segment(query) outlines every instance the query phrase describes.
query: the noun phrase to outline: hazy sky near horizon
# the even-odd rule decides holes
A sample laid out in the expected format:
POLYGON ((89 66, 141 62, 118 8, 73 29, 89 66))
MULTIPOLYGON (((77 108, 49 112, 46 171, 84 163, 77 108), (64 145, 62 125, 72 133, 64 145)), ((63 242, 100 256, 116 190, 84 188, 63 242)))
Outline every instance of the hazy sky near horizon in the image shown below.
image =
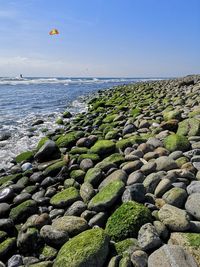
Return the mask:
POLYGON ((56 0, 0 0, 0 76, 15 76, 21 73, 25 76, 79 76, 145 77, 149 76, 158 77, 180 76, 188 74, 200 73, 200 0, 56 0), (61 34, 54 36, 50 36, 49 31, 56 27, 61 34))

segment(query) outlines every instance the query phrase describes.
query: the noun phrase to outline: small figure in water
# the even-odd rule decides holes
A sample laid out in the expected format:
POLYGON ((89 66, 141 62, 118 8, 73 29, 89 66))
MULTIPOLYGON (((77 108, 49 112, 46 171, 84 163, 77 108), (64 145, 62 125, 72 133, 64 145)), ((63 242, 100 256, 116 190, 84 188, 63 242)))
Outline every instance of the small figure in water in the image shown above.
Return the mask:
POLYGON ((20 76, 21 80, 23 77, 23 75, 21 73, 20 76))

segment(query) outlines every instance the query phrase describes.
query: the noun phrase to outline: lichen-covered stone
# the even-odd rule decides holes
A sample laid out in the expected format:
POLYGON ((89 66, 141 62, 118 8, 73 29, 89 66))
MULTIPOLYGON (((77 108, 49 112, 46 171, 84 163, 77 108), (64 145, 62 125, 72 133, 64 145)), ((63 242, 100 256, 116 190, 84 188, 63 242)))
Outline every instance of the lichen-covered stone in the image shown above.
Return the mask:
POLYGON ((74 187, 70 187, 60 192, 53 196, 50 200, 50 204, 54 206, 55 207, 60 208, 65 207, 70 205, 74 202, 81 199, 80 198, 79 191, 74 187))
POLYGON ((24 161, 28 161, 32 159, 33 157, 33 152, 31 151, 25 151, 27 152, 23 152, 18 155, 17 155, 15 159, 17 163, 20 163, 24 161))
POLYGON ((190 146, 190 142, 188 141, 187 137, 183 136, 184 135, 173 134, 171 135, 170 135, 164 139, 164 143, 166 150, 167 148, 170 152, 177 151, 184 151, 188 150, 190 146))
POLYGON ((101 156, 105 155, 114 151, 115 147, 115 143, 113 141, 109 140, 98 140, 90 149, 91 152, 97 154, 101 156))
POLYGON ((33 200, 28 200, 11 209, 10 214, 10 218, 17 222, 19 222, 23 221, 31 215, 35 213, 36 213, 37 209, 37 203, 33 200))
POLYGON ((0 244, 0 259, 1 259, 6 256, 8 256, 8 254, 12 252, 10 251, 15 247, 16 243, 16 238, 12 237, 14 238, 8 238, 4 241, 1 243, 0 244))
POLYGON ((88 230, 80 234, 73 238, 69 241, 64 244, 57 255, 56 260, 53 266, 56 267, 61 267, 65 266, 70 267, 103 267, 105 261, 109 252, 109 239, 102 229, 97 229, 88 230))
POLYGON ((120 241, 126 238, 131 237, 136 237, 139 230, 142 225, 148 222, 151 222, 151 213, 148 208, 145 207, 145 206, 134 201, 131 201, 124 203, 117 209, 115 211, 109 218, 106 225, 106 231, 109 235, 114 241, 120 241))
POLYGON ((76 143, 77 139, 81 137, 83 135, 79 132, 73 132, 60 136, 56 141, 56 145, 57 143, 58 147, 62 148, 63 147, 70 147, 74 145, 76 143))
POLYGON ((57 174, 61 169, 64 165, 65 167, 65 161, 61 160, 62 161, 59 161, 49 166, 44 170, 43 174, 46 176, 53 176, 57 174))
POLYGON ((117 180, 110 183, 106 186, 101 189, 90 201, 88 205, 88 208, 92 210, 99 211, 103 211, 112 206, 119 197, 120 197, 124 190, 125 185, 121 180, 117 180))
POLYGON ((179 126, 177 132, 178 135, 193 136, 199 135, 200 131, 200 120, 193 118, 188 118, 190 119, 186 119, 179 123, 179 126))

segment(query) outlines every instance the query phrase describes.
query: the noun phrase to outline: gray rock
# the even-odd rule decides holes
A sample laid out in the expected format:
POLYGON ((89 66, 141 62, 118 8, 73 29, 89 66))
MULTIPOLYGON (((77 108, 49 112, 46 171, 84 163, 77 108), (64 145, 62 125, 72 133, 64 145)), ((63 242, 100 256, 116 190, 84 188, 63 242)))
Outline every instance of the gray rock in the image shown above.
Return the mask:
POLYGON ((166 267, 198 267, 198 266, 193 256, 186 251, 180 246, 172 245, 165 245, 160 248, 151 254, 148 259, 148 267, 155 267, 159 266, 166 267))
POLYGON ((42 172, 35 172, 29 177, 31 178, 29 178, 31 182, 36 183, 37 182, 41 182, 42 181, 44 177, 42 172))
POLYGON ((122 132, 124 136, 125 135, 133 132, 136 130, 136 127, 132 124, 128 124, 130 125, 126 125, 123 130, 122 132))
POLYGON ((157 158, 155 162, 156 162, 157 168, 156 166, 157 171, 168 171, 173 169, 177 169, 178 167, 177 163, 172 159, 166 156, 162 156, 158 158, 157 158))
POLYGON ((134 267, 147 267, 148 260, 148 256, 147 253, 141 250, 137 250, 133 252, 131 256, 131 261, 134 267))
POLYGON ((185 190, 181 188, 175 187, 177 188, 173 188, 166 192, 162 197, 163 200, 167 203, 176 207, 181 208, 183 207, 188 195, 187 194, 186 190, 185 190))
POLYGON ((108 215, 104 212, 100 212, 96 214, 95 214, 93 218, 90 219, 88 223, 90 227, 94 227, 96 225, 100 227, 104 227, 107 219, 108 217, 108 215))
POLYGON ((134 200, 138 202, 143 202, 145 198, 145 195, 146 191, 143 184, 141 183, 136 183, 132 185, 127 187, 122 196, 122 202, 125 202, 129 201, 134 200))
POLYGON ((22 256, 18 254, 14 255, 8 260, 8 267, 17 267, 23 265, 23 263, 22 256))
POLYGON ((8 231, 14 227, 14 223, 12 219, 10 218, 3 218, 1 219, 0 220, 0 230, 7 231, 8 231))
POLYGON ((145 175, 140 171, 136 171, 132 173, 128 176, 127 185, 131 185, 135 183, 143 183, 144 179, 145 179, 145 175))
POLYGON ((150 223, 146 223, 148 224, 144 224, 140 229, 138 233, 138 243, 139 245, 142 249, 147 251, 152 249, 159 248, 157 247, 161 246, 162 242, 157 232, 155 227, 150 223))
POLYGON ((119 261, 121 260, 122 256, 118 255, 113 257, 112 257, 109 262, 107 267, 118 267, 119 265, 119 261))
POLYGON ((102 179, 103 177, 103 175, 101 169, 95 167, 90 169, 89 169, 86 174, 84 180, 86 182, 90 183, 94 186, 98 186, 98 185, 102 179))
POLYGON ((95 192, 93 187, 90 183, 86 182, 82 184, 80 190, 80 195, 81 197, 86 203, 90 201, 91 199, 95 194, 95 192))
POLYGON ((82 201, 77 201, 75 202, 69 207, 65 213, 65 215, 72 216, 80 216, 82 212, 84 212, 85 211, 87 207, 85 203, 82 201))
POLYGON ((147 175, 155 171, 156 169, 156 163, 154 162, 149 162, 145 164, 140 168, 142 169, 140 169, 143 174, 146 175, 147 175))
POLYGON ((194 168, 196 168, 199 172, 200 168, 200 162, 193 162, 193 164, 194 168))
POLYGON ((142 161, 138 160, 134 160, 136 161, 126 163, 122 168, 122 170, 126 172, 128 174, 129 174, 135 171, 140 169, 143 164, 142 161))
POLYGON ((163 142, 159 139, 154 137, 150 137, 147 141, 146 143, 150 145, 151 145, 156 148, 159 147, 163 147, 163 142))
POLYGON ((193 181, 190 183, 191 184, 187 186, 187 193, 190 195, 194 193, 200 193, 200 181, 193 181))
POLYGON ((4 132, 0 133, 0 141, 4 141, 9 139, 11 137, 11 133, 9 132, 4 132))
POLYGON ((146 192, 149 193, 154 193, 155 190, 157 186, 163 177, 166 176, 166 172, 162 171, 155 173, 153 173, 149 174, 145 179, 143 182, 144 187, 146 188, 146 192))
POLYGON ((90 159, 83 159, 80 163, 80 168, 85 171, 86 171, 93 167, 93 165, 94 165, 92 160, 90 159))
POLYGON ((175 160, 183 156, 183 152, 181 151, 175 151, 169 154, 169 158, 173 159, 174 160, 175 160))
POLYGON ((156 188, 154 193, 156 197, 162 197, 163 194, 171 187, 172 183, 172 181, 171 180, 167 178, 163 178, 159 183, 156 188))
POLYGON ((165 224, 170 230, 175 231, 184 231, 190 228, 190 222, 189 217, 186 212, 185 210, 182 210, 178 208, 168 204, 166 204, 159 210, 158 215, 159 220, 165 224))
POLYGON ((10 210, 10 205, 6 203, 0 203, 0 218, 1 218, 5 217, 3 218, 7 217, 8 214, 10 210))
POLYGON ((59 159, 61 154, 60 155, 60 151, 58 147, 54 141, 49 140, 43 145, 35 155, 34 158, 39 162, 43 162, 55 159, 59 159))
POLYGON ((13 198, 14 196, 14 190, 8 187, 6 187, 0 190, 0 202, 6 202, 13 198))
POLYGON ((87 222, 88 221, 97 214, 97 212, 88 210, 85 210, 81 215, 80 217, 84 218, 87 222))
POLYGON ((54 247, 61 246, 68 241, 69 237, 67 232, 65 231, 58 230, 54 229, 51 225, 46 225, 41 228, 40 233, 41 236, 47 244, 54 247))
POLYGON ((191 221, 190 224, 190 229, 189 230, 193 233, 200 233, 200 221, 191 221))
POLYGON ((52 226, 55 230, 67 232, 68 233, 70 237, 78 234, 88 229, 88 224, 86 220, 80 217, 74 216, 63 216, 63 217, 56 219, 53 221, 52 226))
POLYGON ((31 163, 27 162, 27 163, 22 164, 21 169, 22 167, 22 171, 24 171, 24 172, 28 170, 31 170, 33 167, 31 163))
POLYGON ((162 222, 158 221, 154 221, 153 224, 158 234, 161 239, 167 240, 167 239, 169 236, 169 232, 167 228, 162 222))
POLYGON ((18 235, 17 240, 17 246, 21 252, 25 254, 30 252, 30 250, 32 254, 33 252, 33 251, 37 250, 40 243, 40 239, 39 232, 36 228, 27 228, 27 229, 23 231, 21 230, 18 235))
POLYGON ((49 215, 52 220, 58 217, 59 217, 63 216, 65 211, 63 210, 65 209, 54 209, 50 211, 49 215))
POLYGON ((22 193, 18 195, 13 199, 13 203, 18 205, 19 204, 29 199, 31 199, 31 194, 24 192, 26 193, 22 193))
POLYGON ((187 200, 185 204, 185 208, 189 214, 190 214, 195 218, 198 220, 200 220, 200 193, 194 193, 190 195, 187 200))
POLYGON ((192 158, 193 156, 200 155, 200 149, 194 149, 189 151, 188 151, 184 153, 185 156, 189 158, 192 158))

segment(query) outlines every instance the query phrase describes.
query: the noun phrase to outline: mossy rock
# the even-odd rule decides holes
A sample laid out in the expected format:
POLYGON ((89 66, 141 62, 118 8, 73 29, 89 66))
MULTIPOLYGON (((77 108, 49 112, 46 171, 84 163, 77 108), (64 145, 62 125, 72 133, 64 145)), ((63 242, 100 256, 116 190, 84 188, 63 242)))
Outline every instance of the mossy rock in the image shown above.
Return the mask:
POLYGON ((164 144, 165 148, 171 152, 179 150, 182 151, 186 151, 190 148, 190 144, 189 140, 185 136, 177 134, 173 134, 168 136, 164 139, 164 144))
POLYGON ((84 147, 75 147, 70 150, 70 154, 74 155, 79 154, 86 154, 88 152, 88 148, 84 147))
POLYGON ((188 158, 183 156, 184 157, 181 157, 175 160, 179 168, 181 168, 182 165, 190 161, 189 160, 188 158))
POLYGON ((56 257, 57 253, 57 250, 56 249, 45 244, 45 245, 40 251, 40 259, 45 260, 52 260, 56 257))
POLYGON ((171 234, 169 241, 169 244, 176 245, 178 245, 182 247, 186 250, 192 255, 193 255, 196 260, 198 264, 199 267, 200 265, 200 234, 198 233, 184 233, 176 232, 171 234))
POLYGON ((107 157, 102 161, 104 162, 108 162, 113 163, 117 165, 118 165, 124 162, 125 160, 124 156, 118 153, 115 153, 107 157))
POLYGON ((84 183, 85 182, 91 183, 94 187, 95 186, 101 181, 102 177, 102 172, 100 168, 99 168, 93 167, 95 168, 90 168, 87 172, 84 179, 84 183))
POLYGON ((191 136, 195 136, 200 134, 200 120, 193 118, 188 118, 190 119, 186 119, 180 122, 178 128, 177 133, 178 135, 191 136))
POLYGON ((70 178, 71 178, 78 182, 83 182, 85 176, 85 172, 83 170, 79 169, 78 170, 74 170, 70 172, 70 178))
POLYGON ((112 115, 107 115, 103 120, 104 123, 109 123, 113 122, 113 121, 117 116, 117 114, 110 114, 112 115))
POLYGON ((54 263, 53 267, 61 267, 65 266, 70 267, 103 267, 106 259, 109 252, 109 238, 101 228, 97 228, 99 229, 94 229, 88 230, 74 237, 63 245, 58 254, 54 263))
POLYGON ((133 108, 135 109, 132 109, 130 113, 133 117, 134 118, 135 118, 141 113, 141 109, 137 108, 133 108))
POLYGON ((47 176, 53 176, 59 173, 59 172, 66 163, 62 160, 60 161, 59 161, 47 167, 43 172, 44 175, 47 176))
POLYGON ((132 145, 132 144, 131 140, 127 139, 122 139, 116 142, 116 146, 118 149, 125 150, 125 148, 133 146, 132 145))
POLYGON ((24 161, 29 161, 33 159, 33 155, 34 155, 32 151, 25 151, 27 152, 23 152, 16 156, 15 161, 18 163, 20 163, 24 161))
POLYGON ((88 208, 95 211, 104 211, 108 208, 112 206, 122 194, 124 190, 125 186, 125 184, 120 180, 116 180, 112 182, 111 182, 106 186, 101 189, 90 201, 88 205, 88 208))
POLYGON ((193 117, 198 116, 199 118, 200 114, 200 107, 196 108, 188 114, 190 116, 188 117, 193 117))
POLYGON ((95 109, 97 109, 99 107, 105 107, 105 103, 102 101, 98 101, 94 103, 93 104, 92 108, 95 109))
POLYGON ((54 206, 55 207, 59 208, 66 207, 70 205, 76 201, 81 199, 80 198, 79 191, 77 189, 73 187, 68 187, 70 188, 65 189, 62 191, 54 195, 50 200, 50 204, 54 206))
POLYGON ((59 137, 56 141, 57 146, 60 148, 67 147, 65 148, 73 146, 77 140, 79 138, 83 136, 83 133, 81 132, 70 132, 72 133, 68 133, 59 137))
POLYGON ((107 140, 114 139, 117 137, 119 131, 117 130, 110 130, 112 131, 108 131, 105 136, 106 141, 107 140))
POLYGON ((72 114, 68 111, 64 111, 63 114, 63 118, 71 118, 72 116, 72 114))
POLYGON ((15 222, 21 222, 28 218, 31 215, 36 213, 37 211, 37 203, 33 200, 28 200, 11 209, 9 217, 15 222))
POLYGON ((37 152, 46 142, 50 140, 48 137, 42 137, 38 143, 36 148, 37 152))
POLYGON ((3 231, 0 230, 0 241, 1 243, 4 239, 5 241, 6 236, 7 238, 7 233, 3 231))
POLYGON ((128 253, 130 251, 132 254, 133 250, 131 249, 138 246, 138 242, 137 239, 133 238, 127 238, 127 239, 120 241, 114 244, 115 248, 116 251, 118 255, 123 255, 125 251, 126 252, 128 253))
POLYGON ((152 218, 151 217, 151 213, 149 209, 143 205, 138 203, 134 201, 131 201, 124 203, 117 209, 115 211, 109 218, 106 225, 106 231, 113 241, 120 241, 130 237, 137 237, 138 232, 141 226, 146 223, 151 222, 152 218))
POLYGON ((97 154, 101 156, 105 155, 114 151, 115 149, 115 143, 113 141, 109 140, 98 140, 91 148, 90 150, 92 153, 97 154))
POLYGON ((98 162, 100 160, 100 156, 97 154, 91 153, 87 153, 89 154, 81 154, 78 158, 78 163, 79 163, 84 159, 90 159, 94 162, 98 162))
POLYGON ((164 111, 163 113, 163 117, 165 121, 168 121, 173 119, 180 120, 181 118, 182 111, 178 110, 173 110, 171 111, 164 111))
POLYGON ((0 244, 0 259, 1 259, 8 256, 16 245, 16 238, 12 237, 14 238, 8 238, 1 243, 0 244))
POLYGON ((22 173, 20 173, 16 174, 7 176, 4 176, 0 178, 0 185, 3 185, 5 183, 10 182, 8 181, 17 182, 17 180, 21 178, 22 177, 22 173))
POLYGON ((64 123, 63 119, 61 118, 57 118, 56 120, 56 124, 61 125, 65 124, 64 123))

